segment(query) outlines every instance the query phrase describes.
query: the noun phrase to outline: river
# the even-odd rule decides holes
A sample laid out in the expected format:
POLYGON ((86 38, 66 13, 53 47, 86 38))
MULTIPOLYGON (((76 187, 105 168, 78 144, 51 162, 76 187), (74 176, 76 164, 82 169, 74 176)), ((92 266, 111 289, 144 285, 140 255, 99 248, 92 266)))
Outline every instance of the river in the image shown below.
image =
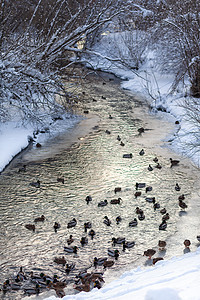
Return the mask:
MULTIPOLYGON (((197 246, 196 237, 200 223, 198 216, 200 209, 200 205, 197 200, 199 189, 198 169, 191 165, 190 161, 171 152, 168 146, 169 142, 167 136, 176 130, 174 120, 170 122, 164 120, 161 115, 150 114, 146 101, 140 97, 120 88, 120 81, 111 75, 101 73, 88 77, 76 91, 82 100, 77 107, 77 111, 81 112, 85 111, 85 119, 73 129, 56 137, 52 137, 39 148, 33 147, 15 158, 11 165, 0 175, 1 192, 0 197, 1 224, 0 243, 1 266, 0 279, 1 283, 18 271, 20 266, 27 272, 56 274, 62 279, 67 278, 68 282, 66 293, 75 293, 73 288, 74 278, 80 271, 92 265, 94 257, 106 257, 108 248, 119 249, 120 255, 114 266, 104 273, 106 284, 125 271, 140 265, 145 267, 148 263, 147 258, 143 256, 143 251, 153 247, 157 252, 155 256, 164 256, 165 260, 175 255, 182 255, 184 249, 183 242, 186 238, 192 240, 191 251, 195 250, 197 246), (54 258, 64 256, 68 262, 76 264, 75 270, 66 278, 65 268, 54 263, 54 258), (86 235, 84 231, 84 223, 90 221, 96 234, 92 241, 88 236, 88 244, 82 247, 80 243, 81 237, 86 235), (127 241, 135 241, 135 246, 123 252, 121 244, 112 248, 112 237, 125 237, 127 241), (68 254, 63 250, 71 233, 75 239, 73 245, 78 246, 78 255, 68 254), (166 231, 157 229, 163 218, 159 210, 165 207, 170 217, 166 231), (136 218, 136 207, 141 207, 146 217, 143 221, 138 221, 137 227, 129 227, 129 222, 136 218), (33 223, 34 219, 42 215, 46 216, 44 223, 37 223, 35 232, 27 230, 24 226, 28 223, 33 223), (142 196, 134 197, 136 190, 135 186, 136 182, 144 183, 154 189, 146 194, 144 188, 140 189, 142 196), (186 211, 182 211, 178 204, 178 197, 184 193, 188 207, 186 211), (160 205, 160 209, 153 210, 153 205, 144 199, 153 196, 160 205), (159 253, 158 240, 164 240, 168 243, 166 252, 159 253), (170 168, 170 157, 180 160, 180 165, 170 168), (67 228, 67 223, 74 218, 78 221, 74 228, 67 228), (30 187, 30 182, 39 180, 41 183, 40 188, 30 187), (98 207, 98 203, 106 198, 109 204, 104 207, 98 207), (55 233, 53 228, 54 222, 61 223, 61 228, 55 233), (121 204, 110 204, 110 200, 121 197, 121 204), (103 222, 105 215, 111 220, 111 226, 106 226, 103 222), (156 156, 162 168, 155 168, 156 164, 153 160, 156 156), (92 201, 87 205, 85 199, 87 195, 92 195, 92 201), (18 172, 19 167, 26 164, 26 172, 18 172), (122 220, 117 226, 115 218, 120 215, 122 220), (64 177, 64 184, 57 181, 57 177, 64 177), (121 187, 121 192, 114 194, 115 187, 121 187), (132 153, 132 158, 124 158, 123 155, 132 153), (180 192, 175 190, 176 182, 181 188, 180 192), (140 135, 138 129, 142 127, 146 130, 140 135), (144 156, 138 153, 144 148, 144 156), (148 170, 149 164, 153 167, 153 171, 148 170), (121 141, 116 140, 119 134, 121 141), (120 145, 123 140, 124 146, 120 145)), ((21 299, 24 295, 22 290, 15 292, 7 292, 4 299, 21 299)), ((54 290, 42 293, 41 298, 54 294, 54 290)), ((92 266, 88 271, 94 270, 92 266)))

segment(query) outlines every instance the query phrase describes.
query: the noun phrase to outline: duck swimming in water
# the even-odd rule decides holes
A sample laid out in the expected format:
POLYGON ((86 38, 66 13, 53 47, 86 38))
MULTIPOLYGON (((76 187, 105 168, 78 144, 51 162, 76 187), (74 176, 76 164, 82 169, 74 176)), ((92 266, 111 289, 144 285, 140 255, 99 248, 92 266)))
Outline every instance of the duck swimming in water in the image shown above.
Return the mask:
POLYGON ((179 207, 180 207, 185 210, 187 207, 186 203, 181 200, 179 200, 179 207))
POLYGON ((76 246, 72 246, 74 247, 64 247, 64 251, 69 252, 67 253, 72 253, 77 254, 78 247, 76 246))
POLYGON ((45 218, 44 215, 41 215, 41 217, 38 217, 34 219, 34 222, 37 222, 35 223, 40 222, 44 222, 45 218))
POLYGON ((34 232, 35 232, 35 225, 33 224, 26 224, 25 227, 26 228, 29 230, 30 230, 34 232))
POLYGON ((117 215, 116 220, 118 226, 119 222, 121 222, 122 219, 119 215, 118 217, 117 215))
POLYGON ((87 221, 89 222, 85 222, 84 225, 84 230, 86 233, 88 228, 89 230, 92 226, 91 222, 87 221))
POLYGON ((64 266, 66 264, 66 260, 65 260, 64 256, 60 257, 55 257, 54 260, 55 263, 60 264, 64 266))
POLYGON ((111 221, 109 220, 107 216, 105 216, 104 219, 103 223, 107 225, 108 226, 112 225, 111 224, 111 221))
POLYGON ((76 226, 77 222, 75 218, 74 218, 69 222, 68 223, 67 228, 71 228, 76 226))
POLYGON ((67 244, 70 245, 74 240, 72 235, 71 234, 68 240, 67 238, 67 244))
POLYGON ((133 218, 135 219, 129 222, 129 227, 134 227, 138 225, 138 222, 136 218, 133 218))
POLYGON ((159 226, 159 230, 165 230, 167 228, 167 224, 165 220, 163 220, 161 224, 159 226))
POLYGON ((176 183, 175 188, 176 191, 180 191, 181 188, 180 187, 178 183, 176 183))
POLYGON ((177 166, 178 165, 180 161, 178 160, 173 160, 171 157, 170 159, 171 167, 170 165, 171 169, 173 166, 177 166))
POLYGON ((36 188, 40 188, 40 184, 41 184, 40 180, 35 181, 37 182, 31 182, 29 185, 36 188))
POLYGON ((88 203, 92 201, 92 197, 89 195, 88 195, 85 200, 87 203, 88 204, 90 204, 88 203))
POLYGON ((104 202, 103 200, 98 203, 98 207, 102 207, 107 205, 108 203, 108 202, 105 198, 104 202))
POLYGON ((58 230, 61 226, 59 223, 55 222, 53 228, 54 226, 54 231, 57 232, 57 228, 58 230))
POLYGON ((92 241, 96 233, 95 232, 93 229, 91 229, 88 234, 89 236, 90 234, 92 241))

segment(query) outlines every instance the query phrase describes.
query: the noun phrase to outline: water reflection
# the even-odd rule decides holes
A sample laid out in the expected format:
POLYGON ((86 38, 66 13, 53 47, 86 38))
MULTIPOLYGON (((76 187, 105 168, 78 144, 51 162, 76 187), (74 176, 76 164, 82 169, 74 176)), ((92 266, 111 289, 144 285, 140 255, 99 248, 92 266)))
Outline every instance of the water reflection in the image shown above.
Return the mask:
MULTIPOLYGON (((181 167, 171 168, 168 160, 158 155, 159 162, 162 166, 162 170, 156 169, 153 159, 157 153, 153 152, 150 144, 145 151, 145 156, 138 155, 142 147, 142 141, 137 130, 141 126, 146 127, 144 120, 138 117, 137 107, 141 109, 143 104, 119 89, 115 83, 105 85, 98 79, 83 89, 87 91, 84 106, 91 111, 97 113, 100 119, 97 127, 93 126, 89 135, 82 140, 80 144, 75 144, 69 149, 64 147, 69 135, 64 133, 59 139, 59 144, 56 138, 51 140, 51 145, 54 149, 53 154, 48 144, 42 147, 43 154, 38 155, 38 149, 33 149, 20 158, 16 159, 16 164, 2 174, 0 178, 1 193, 0 198, 1 224, 0 242, 1 256, 1 266, 0 281, 2 282, 9 277, 22 266, 28 271, 39 272, 43 271, 51 275, 56 273, 62 278, 66 277, 65 268, 53 262, 55 256, 64 256, 69 263, 75 263, 76 267, 67 278, 71 280, 81 269, 91 266, 94 257, 107 256, 107 250, 112 247, 112 237, 125 237, 127 241, 135 241, 136 245, 122 253, 122 245, 117 245, 112 249, 119 249, 120 253, 119 259, 107 273, 107 277, 117 276, 128 267, 146 262, 143 256, 144 250, 153 247, 158 251, 157 245, 159 240, 166 240, 177 231, 177 221, 182 213, 178 205, 178 195, 185 193, 189 196, 193 183, 193 179, 188 177, 181 167), (134 196, 136 182, 145 182, 148 186, 152 186, 153 190, 147 193, 149 197, 155 197, 161 208, 165 207, 170 216, 167 229, 163 231, 157 229, 163 218, 158 209, 154 210, 153 205, 145 200, 146 196, 145 189, 138 189, 143 193, 138 198, 134 196), (86 236, 84 229, 84 223, 90 221, 96 234, 93 240, 88 236, 89 243, 82 247, 80 243, 81 236, 86 236), (74 243, 78 248, 78 255, 68 254, 63 250, 71 233, 73 235, 74 243), (136 207, 141 207, 145 214, 145 220, 139 221, 137 227, 129 227, 128 224, 137 216, 135 212, 136 207), (35 232, 28 231, 24 226, 43 214, 46 217, 44 223, 37 223, 35 232), (76 218, 78 224, 73 228, 67 228, 67 224, 72 218, 76 218), (18 168, 25 162, 27 166, 27 172, 17 173, 18 168), (31 187, 29 182, 41 180, 40 188, 31 187), (110 204, 110 200, 118 197, 122 199, 121 204, 110 204), (106 226, 103 222, 105 215, 112 221, 111 226, 106 226), (107 199, 108 205, 104 207, 98 207, 98 202, 107 199), (53 226, 55 222, 61 223, 61 228, 55 233, 53 226), (87 205, 85 199, 87 195, 92 195, 92 202, 87 205), (175 191, 174 186, 177 181, 181 187, 181 192, 175 191), (123 158, 124 153, 132 153, 133 159, 123 158), (64 184, 56 181, 58 176, 63 176, 65 180, 64 184), (118 134, 126 146, 121 146, 117 138, 118 134), (121 216, 121 221, 117 226, 116 221, 116 216, 121 216), (121 187, 121 192, 114 193, 115 187, 121 187), (147 170, 150 163, 153 167, 153 172, 147 170), (109 130, 112 134, 107 134, 105 130, 109 130), (101 95, 105 95, 106 99, 102 99, 101 95), (94 97, 98 102, 91 101, 94 97), (110 113, 113 119, 108 118, 110 113)), ((22 291, 17 294, 8 294, 8 299, 22 298, 22 291)), ((73 294, 72 281, 68 286, 68 292, 73 294)))

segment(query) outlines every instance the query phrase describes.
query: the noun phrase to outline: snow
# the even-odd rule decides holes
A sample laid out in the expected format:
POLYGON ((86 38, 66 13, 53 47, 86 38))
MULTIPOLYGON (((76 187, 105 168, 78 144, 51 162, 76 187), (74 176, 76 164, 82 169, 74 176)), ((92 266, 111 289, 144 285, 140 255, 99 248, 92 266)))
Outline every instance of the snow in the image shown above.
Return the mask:
POLYGON ((11 122, 0 123, 0 173, 7 166, 14 157, 29 145, 29 140, 30 138, 34 139, 34 146, 38 142, 43 143, 54 136, 66 131, 74 126, 83 119, 81 116, 75 115, 66 114, 62 116, 62 120, 58 120, 52 123, 46 128, 41 127, 40 130, 34 125, 28 124, 30 125, 24 125, 20 120, 11 122), (39 133, 37 136, 33 133, 38 130, 39 132, 45 128, 46 133, 39 133))
MULTIPOLYGON (((95 289, 88 293, 82 292, 75 295, 68 295, 63 298, 68 300, 73 299, 81 300, 82 299, 101 299, 130 300, 134 299, 155 300, 196 300, 200 299, 199 291, 200 275, 200 247, 196 252, 188 253, 183 256, 173 258, 168 261, 160 261, 155 266, 139 268, 124 273, 121 277, 106 285, 99 290, 95 289)), ((122 87, 146 97, 153 107, 164 106, 166 111, 175 116, 180 123, 178 138, 173 138, 171 147, 178 152, 190 156, 194 163, 199 166, 200 157, 198 153, 193 153, 187 147, 187 143, 191 138, 190 132, 194 129, 194 125, 184 118, 185 114, 184 110, 180 105, 184 98, 184 94, 186 91, 181 88, 172 95, 169 93, 171 84, 173 79, 173 74, 160 74, 155 65, 155 53, 149 52, 147 56, 147 61, 142 66, 139 72, 129 70, 124 67, 120 67, 118 63, 112 63, 102 58, 103 56, 110 56, 107 50, 104 43, 101 48, 98 44, 96 50, 101 54, 99 61, 96 56, 91 59, 90 63, 94 68, 109 71, 127 80, 122 83, 122 87)), ((33 137, 33 131, 36 129, 31 126, 24 126, 19 122, 0 123, 0 173, 15 155, 28 145, 28 136, 33 137)), ((75 125, 81 119, 78 117, 71 118, 69 117, 65 119, 65 124, 61 127, 65 130, 75 125)), ((55 125, 55 127, 50 127, 48 132, 44 135, 39 135, 38 141, 49 137, 57 133, 60 127, 55 125)), ((51 300, 57 299, 54 295, 46 299, 51 300)), ((108 44, 108 37, 105 35, 105 43, 108 44)))
MULTIPOLYGON (((143 40, 149 38, 142 32, 136 32, 129 36, 127 32, 119 33, 103 34, 100 42, 96 44, 93 48, 95 55, 91 55, 88 59, 87 55, 83 61, 87 65, 96 69, 109 72, 108 71, 125 80, 121 83, 122 88, 129 90, 145 99, 152 106, 152 113, 159 114, 158 108, 165 109, 166 113, 163 117, 170 121, 170 115, 176 118, 179 123, 179 127, 176 133, 171 138, 171 149, 183 156, 190 157, 192 163, 198 167, 200 166, 200 148, 199 120, 195 124, 188 115, 188 111, 184 108, 186 101, 191 105, 191 98, 187 96, 190 88, 190 82, 185 79, 184 86, 181 82, 172 95, 171 90, 174 77, 174 72, 160 72, 159 63, 160 53, 161 49, 144 49, 143 40), (139 70, 133 69, 137 61, 140 65, 139 70), (131 69, 127 67, 127 64, 131 65, 131 69), (120 56, 123 63, 120 63, 120 56)), ((198 103, 198 108, 196 112, 199 116, 200 109, 198 103)), ((197 107, 197 100, 195 104, 197 107)))
MULTIPOLYGON (((121 277, 106 285, 99 290, 95 288, 90 293, 83 292, 73 295, 68 295, 63 298, 65 300, 80 300, 84 299, 91 300, 107 300, 131 300, 133 299, 142 300, 200 300, 199 290, 200 276, 200 246, 196 252, 191 253, 191 252, 179 257, 175 257, 168 261, 160 261, 156 263, 156 265, 143 269, 139 267, 137 269, 124 273, 121 277)), ((54 295, 45 300, 53 300, 57 299, 54 295)))

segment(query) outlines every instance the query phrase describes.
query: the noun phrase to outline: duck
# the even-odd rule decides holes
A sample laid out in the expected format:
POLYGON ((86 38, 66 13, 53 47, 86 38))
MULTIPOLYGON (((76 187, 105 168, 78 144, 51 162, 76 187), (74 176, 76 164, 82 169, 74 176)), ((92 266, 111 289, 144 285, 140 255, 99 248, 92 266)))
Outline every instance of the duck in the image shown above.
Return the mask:
POLYGON ((109 202, 105 199, 106 200, 103 200, 98 203, 98 207, 102 207, 107 205, 108 203, 109 202))
POLYGON ((66 247, 65 245, 64 250, 65 251, 69 253, 72 253, 77 254, 77 251, 78 247, 76 246, 70 247, 66 247))
POLYGON ((140 214, 140 215, 144 214, 143 210, 138 207, 136 207, 136 211, 135 209, 136 214, 140 214))
POLYGON ((116 260, 118 260, 119 254, 119 250, 115 249, 117 250, 109 249, 108 250, 108 255, 114 257, 115 257, 116 260))
POLYGON ((85 292, 89 292, 91 288, 90 285, 91 284, 87 282, 87 283, 79 285, 75 284, 74 283, 73 288, 79 291, 80 292, 84 291, 85 292))
POLYGON ((129 227, 134 227, 138 225, 138 222, 136 218, 133 218, 135 219, 130 222, 129 223, 129 227))
POLYGON ((62 182, 60 183, 64 184, 64 177, 57 177, 57 182, 62 182))
POLYGON ((188 248, 189 248, 189 247, 191 244, 190 240, 186 239, 184 242, 185 247, 188 248))
POLYGON ((92 198, 90 195, 86 196, 85 202, 86 201, 88 205, 89 203, 90 202, 92 201, 92 198))
POLYGON ((57 232, 57 228, 58 230, 61 226, 59 223, 55 222, 53 227, 54 227, 55 232, 57 232))
POLYGON ((34 222, 37 222, 35 223, 40 222, 44 222, 45 218, 44 214, 43 216, 42 214, 41 217, 38 217, 34 219, 34 222))
POLYGON ((104 269, 112 267, 114 265, 114 261, 110 260, 107 260, 103 262, 103 265, 104 269))
POLYGON ((139 155, 143 156, 145 153, 144 149, 142 149, 139 153, 139 155))
POLYGON ((179 205, 181 208, 185 210, 187 208, 187 204, 181 200, 179 200, 179 205))
POLYGON ((97 258, 96 256, 93 261, 94 266, 96 269, 97 266, 101 266, 102 265, 107 261, 107 257, 97 258))
POLYGON ((26 165, 24 164, 23 166, 18 169, 18 173, 22 172, 26 172, 26 165))
POLYGON ((87 244, 88 242, 88 241, 87 237, 82 237, 80 241, 81 245, 83 246, 87 244))
POLYGON ((141 191, 136 191, 134 195, 135 197, 136 198, 140 196, 141 196, 142 192, 141 194, 141 191))
POLYGON ((179 196, 178 199, 179 200, 184 200, 185 199, 185 195, 183 194, 179 196))
POLYGON ((132 156, 132 153, 128 154, 123 154, 123 158, 132 158, 133 154, 132 156))
POLYGON ((196 237, 199 242, 200 242, 200 235, 196 235, 198 236, 196 237))
POLYGON ((110 113, 109 115, 109 119, 113 119, 112 115, 110 113))
POLYGON ((66 260, 65 260, 64 256, 60 257, 56 257, 54 258, 54 262, 58 264, 62 264, 64 266, 66 264, 66 260))
POLYGON ((116 219, 117 226, 119 223, 120 221, 121 223, 122 218, 119 216, 117 216, 116 219))
POLYGON ((180 162, 179 160, 173 160, 171 157, 170 159, 171 167, 170 165, 171 169, 173 166, 177 166, 180 162))
POLYGON ((16 282, 27 280, 27 277, 24 272, 22 267, 21 265, 19 272, 17 274, 15 281, 16 282))
POLYGON ((104 219, 103 223, 107 225, 108 226, 112 225, 111 224, 111 221, 109 220, 107 216, 105 216, 104 219))
POLYGON ((95 235, 96 234, 94 230, 92 229, 91 229, 88 234, 89 236, 90 234, 92 241, 93 239, 93 238, 95 235))
POLYGON ((176 191, 180 191, 181 188, 180 187, 178 183, 176 183, 175 188, 176 191))
POLYGON ((152 257, 156 252, 154 249, 149 249, 143 252, 145 253, 142 255, 149 257, 150 260, 152 257))
POLYGON ((158 158, 156 157, 152 160, 156 163, 158 162, 158 158))
POLYGON ((102 286, 102 284, 97 280, 95 280, 94 283, 94 288, 96 288, 100 289, 102 286))
POLYGON ((26 228, 29 230, 30 230, 34 232, 35 232, 35 225, 33 224, 26 224, 25 227, 26 228))
POLYGON ((166 244, 166 242, 161 240, 158 241, 159 250, 161 250, 161 251, 165 250, 166 244))
POLYGON ((143 214, 138 214, 138 219, 141 221, 145 219, 145 215, 143 214))
POLYGON ((124 241, 125 243, 125 238, 120 237, 116 238, 113 237, 112 239, 113 245, 114 246, 117 244, 123 244, 124 241))
POLYGON ((153 187, 152 189, 152 186, 147 186, 145 190, 146 193, 152 191, 153 187))
POLYGON ((169 218, 170 218, 168 213, 167 212, 164 216, 163 214, 162 220, 166 220, 165 221, 169 220, 169 218))
POLYGON ((155 197, 146 197, 145 200, 150 203, 155 203, 155 197))
POLYGON ((120 146, 125 146, 125 143, 121 141, 120 144, 120 146))
POLYGON ((37 148, 41 148, 42 146, 39 142, 35 144, 37 145, 36 146, 37 148))
POLYGON ((156 166, 155 167, 155 168, 160 169, 162 169, 162 167, 158 162, 156 166))
POLYGON ((120 201, 123 199, 119 198, 117 199, 113 199, 109 202, 112 204, 120 204, 120 201))
POLYGON ((107 130, 104 132, 109 135, 111 134, 111 131, 107 130))
POLYGON ((160 208, 160 204, 156 202, 152 202, 154 203, 153 208, 154 206, 154 212, 155 210, 160 208))
POLYGON ((144 188, 146 185, 146 183, 140 183, 136 182, 135 187, 136 185, 136 190, 139 188, 144 188))
POLYGON ((75 218, 74 218, 69 222, 68 223, 67 228, 71 228, 76 226, 77 222, 75 218))
POLYGON ((165 230, 167 228, 167 224, 165 220, 163 220, 161 224, 159 226, 159 230, 165 230))
POLYGON ((149 171, 153 171, 153 169, 151 165, 149 163, 148 169, 149 171))
POLYGON ((153 262, 152 262, 154 266, 158 261, 164 260, 163 259, 163 257, 156 257, 158 258, 153 258, 153 262))
POLYGON ((144 134, 144 128, 142 126, 141 128, 138 128, 137 132, 138 130, 139 134, 140 136, 143 132, 144 134))
POLYGON ((68 276, 70 272, 75 269, 75 263, 71 263, 73 264, 66 264, 66 268, 65 271, 67 274, 68 276))
POLYGON ((121 141, 121 139, 119 135, 117 137, 118 142, 119 141, 121 141))
POLYGON ((135 246, 135 241, 129 242, 125 242, 124 240, 123 245, 123 251, 125 251, 127 249, 131 248, 135 246))
POLYGON ((73 236, 71 234, 68 240, 67 238, 67 244, 69 245, 74 242, 73 236))
POLYGON ((121 192, 121 187, 115 187, 114 191, 115 195, 117 192, 121 192))
POLYGON ((164 215, 164 213, 165 215, 167 211, 166 208, 164 208, 160 210, 160 213, 164 215))
POLYGON ((92 226, 91 222, 87 221, 89 222, 85 222, 84 225, 84 230, 86 233, 88 228, 89 230, 92 226))
POLYGON ((39 285, 37 282, 35 287, 30 287, 24 288, 24 293, 30 295, 34 295, 34 294, 38 295, 40 291, 39 285))
POLYGON ((40 184, 41 184, 40 180, 35 181, 37 182, 31 182, 29 185, 36 188, 40 188, 40 184))
POLYGON ((57 296, 60 296, 58 297, 63 298, 65 295, 64 289, 66 286, 66 282, 60 281, 58 281, 52 284, 53 289, 56 291, 57 296))

